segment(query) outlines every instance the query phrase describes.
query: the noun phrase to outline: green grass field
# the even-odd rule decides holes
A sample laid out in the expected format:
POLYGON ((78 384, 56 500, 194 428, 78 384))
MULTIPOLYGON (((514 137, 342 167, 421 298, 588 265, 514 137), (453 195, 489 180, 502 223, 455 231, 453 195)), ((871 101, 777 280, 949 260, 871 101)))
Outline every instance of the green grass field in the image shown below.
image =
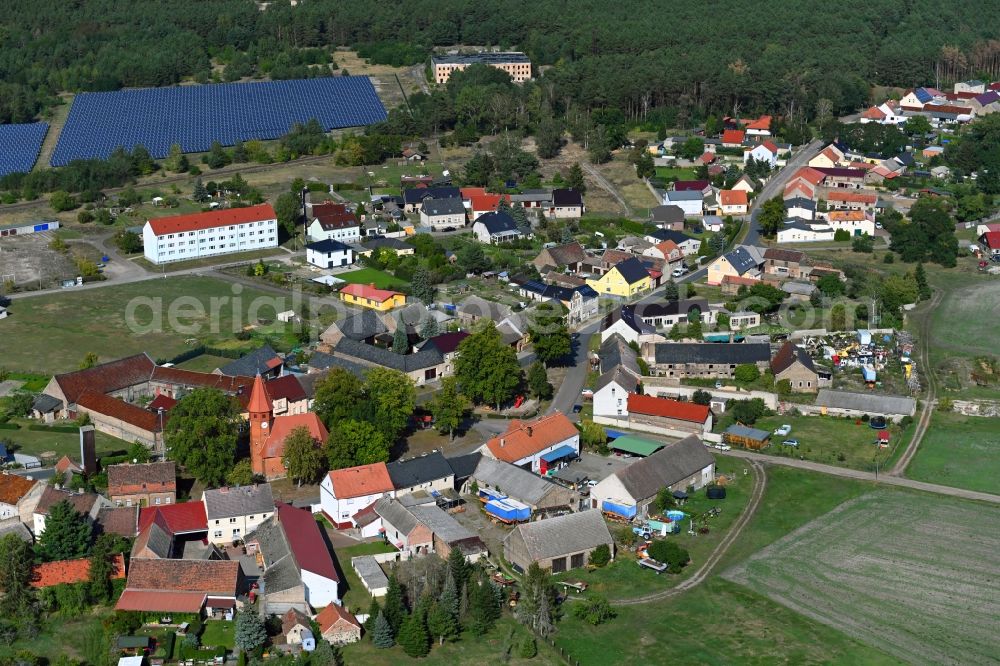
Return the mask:
POLYGON ((677 180, 692 180, 696 179, 696 171, 692 168, 666 167, 655 167, 656 177, 667 179, 665 178, 673 178, 677 180))
POLYGON ((906 470, 907 477, 928 482, 992 493, 1000 493, 1000 418, 968 417, 955 413, 934 412, 930 426, 920 444, 916 455, 906 470))
POLYGON ((863 421, 859 426, 855 420, 828 416, 792 416, 788 414, 760 419, 754 427, 772 432, 783 424, 792 425, 792 433, 787 437, 772 435, 771 445, 761 452, 766 454, 785 457, 795 457, 822 463, 870 471, 874 471, 876 462, 881 469, 894 451, 894 447, 902 435, 902 431, 898 426, 890 425, 890 448, 879 449, 874 443, 878 434, 863 421), (782 446, 781 441, 792 437, 800 442, 797 448, 782 446))
POLYGON ((232 362, 234 359, 208 354, 204 354, 180 363, 177 367, 188 370, 203 372, 212 372, 216 369, 232 362))
POLYGON ((336 549, 335 554, 344 578, 341 584, 341 594, 344 606, 355 612, 367 612, 371 598, 351 564, 351 558, 366 555, 393 552, 395 548, 381 542, 369 542, 345 548, 336 549))
POLYGON ((998 646, 993 617, 987 609, 1000 593, 995 573, 1000 567, 1000 508, 951 498, 881 488, 849 502, 803 526, 724 574, 726 578, 764 594, 784 606, 909 663, 987 663, 995 659, 998 646))
MULTIPOLYGON (((79 437, 78 433, 66 433, 49 430, 28 430, 27 426, 36 422, 25 419, 17 419, 12 421, 21 425, 19 430, 0 430, 0 441, 6 441, 13 444, 16 452, 43 458, 49 462, 54 462, 64 455, 68 455, 78 461, 80 453, 79 437)), ((127 451, 132 442, 119 439, 98 431, 96 435, 96 445, 98 457, 115 451, 127 451)))
POLYGON ((149 271, 169 273, 183 270, 244 262, 249 262, 285 254, 281 248, 267 248, 269 249, 254 250, 245 252, 208 257, 164 264, 154 264, 143 257, 133 259, 136 263, 141 265, 149 271))
POLYGON ((289 308, 291 296, 283 297, 209 277, 182 276, 75 292, 69 291, 18 301, 17 316, 3 321, 0 329, 5 345, 18 350, 17 354, 5 355, 4 364, 11 370, 44 374, 75 370, 87 352, 95 352, 102 362, 146 351, 155 359, 168 359, 198 344, 234 341, 234 333, 248 323, 247 316, 258 303, 257 316, 273 320, 275 312, 289 308), (240 307, 235 307, 234 288, 238 286, 240 307), (134 314, 134 327, 126 320, 134 314))
POLYGON ((377 288, 384 289, 395 289, 406 287, 408 283, 395 277, 388 273, 371 268, 363 268, 358 270, 338 274, 337 277, 349 283, 364 284, 369 284, 374 283, 377 288))
POLYGON ((230 650, 234 648, 235 626, 235 622, 220 620, 213 620, 205 622, 201 640, 202 645, 209 647, 224 647, 230 650))

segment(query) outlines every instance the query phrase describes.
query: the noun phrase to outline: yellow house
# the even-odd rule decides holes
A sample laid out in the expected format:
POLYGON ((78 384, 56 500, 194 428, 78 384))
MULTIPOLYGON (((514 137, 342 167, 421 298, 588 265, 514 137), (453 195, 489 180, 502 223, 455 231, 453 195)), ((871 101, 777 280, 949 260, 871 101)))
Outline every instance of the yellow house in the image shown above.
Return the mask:
POLYGON ((648 271, 637 258, 633 257, 620 262, 599 278, 592 278, 587 280, 587 284, 600 295, 610 295, 622 297, 629 297, 648 291, 652 288, 652 282, 648 271))
POLYGON ((368 308, 383 312, 406 304, 406 298, 404 294, 388 290, 378 289, 374 285, 350 284, 339 291, 340 299, 346 303, 368 308))
POLYGON ((710 264, 707 270, 706 284, 711 285, 720 285, 725 277, 743 277, 755 279, 760 279, 763 258, 757 248, 750 246, 740 246, 718 258, 710 264))

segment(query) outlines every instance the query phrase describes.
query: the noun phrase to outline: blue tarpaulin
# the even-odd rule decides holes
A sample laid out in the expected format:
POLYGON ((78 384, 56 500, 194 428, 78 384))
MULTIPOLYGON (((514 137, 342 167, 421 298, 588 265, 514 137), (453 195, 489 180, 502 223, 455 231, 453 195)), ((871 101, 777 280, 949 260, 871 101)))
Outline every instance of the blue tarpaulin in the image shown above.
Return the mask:
POLYGON ((633 505, 618 504, 609 500, 604 500, 602 504, 602 511, 615 514, 630 519, 636 516, 637 511, 637 507, 633 505))
POLYGON ((577 450, 573 447, 569 445, 564 445, 541 456, 541 459, 547 462, 551 462, 566 457, 577 455, 577 450))
POLYGON ((530 517, 530 507, 514 500, 508 498, 500 500, 492 500, 486 503, 485 510, 490 514, 509 522, 520 521, 527 521, 530 517))
POLYGON ((625 436, 625 433, 618 431, 609 429, 605 429, 605 432, 608 439, 616 439, 625 436))

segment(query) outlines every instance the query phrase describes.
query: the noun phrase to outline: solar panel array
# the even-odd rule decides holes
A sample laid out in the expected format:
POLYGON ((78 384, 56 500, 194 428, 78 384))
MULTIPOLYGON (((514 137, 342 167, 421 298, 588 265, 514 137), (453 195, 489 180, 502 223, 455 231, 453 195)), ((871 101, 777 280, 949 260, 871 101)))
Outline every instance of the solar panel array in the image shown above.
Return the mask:
POLYGON ((215 140, 226 146, 253 139, 274 139, 286 134, 295 122, 303 123, 314 118, 327 130, 368 125, 385 119, 387 114, 369 78, 357 76, 266 82, 239 83, 124 90, 113 92, 85 93, 77 95, 51 160, 51 166, 63 166, 76 159, 105 158, 119 146, 131 151, 137 145, 143 145, 155 159, 166 157, 172 144, 179 144, 184 152, 206 152, 215 140))
POLYGON ((47 123, 0 125, 0 177, 17 172, 27 173, 31 171, 37 159, 49 127, 47 123))

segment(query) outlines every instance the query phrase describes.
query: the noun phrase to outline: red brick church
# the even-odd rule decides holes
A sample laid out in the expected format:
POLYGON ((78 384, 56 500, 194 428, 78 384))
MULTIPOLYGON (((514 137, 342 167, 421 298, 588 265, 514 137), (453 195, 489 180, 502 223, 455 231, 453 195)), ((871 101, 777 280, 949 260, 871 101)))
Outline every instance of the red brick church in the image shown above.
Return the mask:
POLYGON ((293 430, 299 427, 306 427, 319 446, 325 443, 329 433, 317 415, 311 412, 301 414, 274 416, 274 412, 272 400, 260 375, 257 375, 251 391, 248 407, 250 426, 250 445, 252 469, 255 474, 263 475, 268 481, 287 476, 287 471, 283 463, 284 447, 285 440, 293 430))

